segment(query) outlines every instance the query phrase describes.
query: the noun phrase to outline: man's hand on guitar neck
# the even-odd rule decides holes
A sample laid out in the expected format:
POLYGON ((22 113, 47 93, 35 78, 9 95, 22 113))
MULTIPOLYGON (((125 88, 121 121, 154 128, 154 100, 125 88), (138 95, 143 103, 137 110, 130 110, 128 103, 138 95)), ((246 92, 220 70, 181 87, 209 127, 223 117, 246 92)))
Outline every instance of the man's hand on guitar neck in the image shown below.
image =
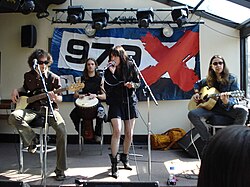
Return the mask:
POLYGON ((61 102, 62 100, 62 96, 60 96, 56 94, 52 91, 49 91, 48 94, 50 98, 53 102, 61 102))
POLYGON ((224 92, 220 94, 220 98, 224 105, 227 105, 229 101, 229 94, 226 92, 224 92))

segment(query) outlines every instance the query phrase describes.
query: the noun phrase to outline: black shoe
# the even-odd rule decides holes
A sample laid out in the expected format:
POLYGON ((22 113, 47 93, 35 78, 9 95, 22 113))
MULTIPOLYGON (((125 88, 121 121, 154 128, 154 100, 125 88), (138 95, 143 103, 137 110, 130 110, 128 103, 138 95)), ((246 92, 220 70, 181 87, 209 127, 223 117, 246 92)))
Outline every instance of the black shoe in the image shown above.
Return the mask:
POLYGON ((28 152, 33 154, 36 153, 37 149, 37 145, 39 144, 39 140, 36 135, 34 139, 33 137, 33 140, 32 140, 30 145, 28 147, 28 152))
POLYGON ((56 175, 55 180, 57 181, 61 181, 65 180, 66 176, 64 175, 56 175))
POLYGON ((63 181, 66 177, 64 171, 62 171, 56 168, 54 171, 56 175, 55 178, 55 180, 59 181, 63 181))

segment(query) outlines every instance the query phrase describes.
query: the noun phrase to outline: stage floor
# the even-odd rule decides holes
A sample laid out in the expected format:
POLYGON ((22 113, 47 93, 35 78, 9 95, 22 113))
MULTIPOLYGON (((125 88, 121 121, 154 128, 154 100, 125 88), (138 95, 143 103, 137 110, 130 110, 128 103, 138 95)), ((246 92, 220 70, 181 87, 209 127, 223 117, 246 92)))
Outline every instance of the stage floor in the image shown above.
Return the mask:
MULTIPOLYGON (((167 180, 169 175, 168 171, 169 165, 174 165, 177 178, 177 182, 176 186, 196 186, 200 163, 199 159, 190 158, 184 150, 182 149, 163 151, 153 150, 149 152, 146 145, 135 145, 130 152, 130 164, 134 170, 130 171, 119 168, 119 176, 117 180, 109 176, 110 168, 111 165, 108 154, 110 153, 110 145, 103 144, 102 155, 100 151, 100 145, 96 144, 85 144, 83 151, 79 154, 78 144, 68 144, 68 169, 66 172, 67 178, 63 181, 56 181, 54 178, 54 172, 56 160, 56 156, 55 152, 48 153, 47 169, 48 175, 45 181, 41 179, 40 170, 39 154, 24 153, 24 174, 18 174, 19 162, 19 143, 0 143, 0 181, 21 181, 30 185, 31 186, 75 186, 75 179, 82 179, 91 182, 147 182, 158 181, 160 186, 167 186, 167 180), (151 162, 148 158, 149 153, 151 154, 151 162)), ((122 168, 121 162, 118 167, 122 168)))

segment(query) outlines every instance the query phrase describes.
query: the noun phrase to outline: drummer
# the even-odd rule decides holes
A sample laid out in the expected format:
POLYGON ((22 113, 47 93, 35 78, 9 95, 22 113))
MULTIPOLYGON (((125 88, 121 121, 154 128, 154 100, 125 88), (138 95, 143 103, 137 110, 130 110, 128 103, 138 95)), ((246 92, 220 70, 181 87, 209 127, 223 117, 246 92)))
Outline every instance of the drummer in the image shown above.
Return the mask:
MULTIPOLYGON (((96 123, 94 133, 94 137, 96 142, 100 142, 101 140, 101 134, 102 126, 104 119, 104 117, 106 117, 103 105, 99 101, 104 100, 106 99, 106 95, 104 89, 104 83, 102 77, 98 74, 97 69, 98 65, 97 61, 93 58, 88 58, 85 63, 85 67, 83 71, 83 75, 81 77, 81 82, 84 82, 85 86, 81 91, 75 92, 74 97, 75 99, 80 98, 89 97, 92 99, 97 98, 99 102, 97 105, 96 108, 97 111, 96 116, 96 123)), ((79 134, 79 127, 80 119, 84 117, 81 114, 82 110, 76 105, 76 107, 71 111, 70 116, 70 117, 74 124, 76 130, 79 134)), ((84 122, 84 118, 82 128, 81 130, 83 130, 84 122)), ((89 115, 93 114, 92 110, 89 115)), ((88 113, 88 111, 85 112, 88 113)))

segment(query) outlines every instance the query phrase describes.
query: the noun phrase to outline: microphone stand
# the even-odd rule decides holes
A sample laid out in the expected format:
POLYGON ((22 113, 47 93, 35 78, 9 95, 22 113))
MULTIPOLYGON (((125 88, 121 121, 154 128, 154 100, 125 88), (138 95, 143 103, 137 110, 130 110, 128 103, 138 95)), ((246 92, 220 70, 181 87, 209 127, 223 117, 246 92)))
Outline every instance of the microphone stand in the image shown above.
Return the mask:
MULTIPOLYGON (((37 61, 34 61, 34 70, 37 67, 39 74, 41 78, 46 95, 49 103, 49 108, 56 122, 57 120, 57 119, 54 113, 54 112, 51 100, 49 96, 45 81, 43 75, 42 77, 42 73, 40 67, 37 63, 37 61)), ((45 125, 44 129, 45 135, 47 135, 49 127, 48 121, 49 111, 48 113, 48 108, 46 105, 45 110, 45 125)), ((44 187, 46 187, 47 168, 47 164, 45 162, 43 166, 44 170, 43 172, 44 182, 44 187)), ((44 154, 44 160, 47 160, 47 137, 45 137, 44 154)))
POLYGON ((155 104, 158 106, 158 103, 155 98, 150 88, 144 78, 142 74, 136 64, 133 58, 131 56, 130 59, 132 61, 145 85, 145 88, 143 90, 144 95, 147 97, 147 102, 148 114, 147 112, 148 122, 147 128, 148 132, 148 169, 149 177, 149 181, 151 181, 151 139, 150 141, 151 134, 151 130, 150 113, 150 96, 151 96, 155 104))
POLYGON ((34 66, 37 67, 38 71, 42 81, 45 92, 48 100, 49 106, 50 109, 53 116, 55 120, 56 122, 57 120, 57 119, 54 113, 54 112, 51 99, 50 99, 46 85, 44 78, 42 75, 42 73, 40 69, 40 67, 35 61, 34 66))

